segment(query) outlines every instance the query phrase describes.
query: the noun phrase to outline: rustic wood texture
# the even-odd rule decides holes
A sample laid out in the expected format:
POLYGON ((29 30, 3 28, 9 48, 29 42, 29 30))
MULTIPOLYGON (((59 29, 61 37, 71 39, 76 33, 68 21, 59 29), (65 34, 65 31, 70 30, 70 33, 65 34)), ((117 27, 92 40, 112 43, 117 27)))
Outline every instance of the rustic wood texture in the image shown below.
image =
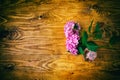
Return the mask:
MULTIPOLYGON (((0 0, 0 80, 114 80, 120 80, 120 50, 119 42, 117 45, 113 45, 113 49, 109 48, 110 49, 103 48, 98 50, 98 56, 95 61, 91 62, 86 62, 83 57, 84 56, 80 55, 76 56, 72 55, 66 51, 65 45, 64 26, 67 21, 75 21, 79 23, 80 25, 86 29, 89 25, 91 20, 94 19, 94 25, 96 21, 104 22, 105 25, 110 25, 111 30, 115 31, 117 35, 119 35, 120 27, 120 8, 119 4, 120 2, 116 0, 105 0, 107 1, 101 0, 46 0, 0 0)), ((96 41, 99 45, 105 44, 109 41, 106 39, 106 40, 100 41, 96 41)))

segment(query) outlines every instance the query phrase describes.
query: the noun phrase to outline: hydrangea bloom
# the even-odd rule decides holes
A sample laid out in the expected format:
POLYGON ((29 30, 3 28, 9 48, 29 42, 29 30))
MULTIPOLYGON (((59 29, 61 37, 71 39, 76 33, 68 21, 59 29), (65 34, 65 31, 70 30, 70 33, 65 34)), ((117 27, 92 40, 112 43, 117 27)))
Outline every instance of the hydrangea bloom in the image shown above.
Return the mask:
POLYGON ((66 40, 66 46, 67 50, 71 52, 71 53, 76 55, 78 52, 77 47, 79 43, 78 41, 80 40, 79 32, 80 28, 80 27, 77 23, 70 21, 72 22, 68 22, 65 26, 64 29, 65 35, 67 39, 66 40))
POLYGON ((93 51, 92 51, 88 50, 90 51, 86 54, 86 59, 90 60, 88 61, 92 61, 97 57, 97 53, 93 51))

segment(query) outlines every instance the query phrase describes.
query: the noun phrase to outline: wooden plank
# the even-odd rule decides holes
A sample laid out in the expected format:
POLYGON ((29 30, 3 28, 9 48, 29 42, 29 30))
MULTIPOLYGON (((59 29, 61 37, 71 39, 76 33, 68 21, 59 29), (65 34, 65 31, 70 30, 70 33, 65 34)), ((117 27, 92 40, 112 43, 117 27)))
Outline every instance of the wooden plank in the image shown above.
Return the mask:
POLYGON ((5 67, 4 66, 5 63, 7 67, 8 66, 12 64, 14 64, 16 68, 21 69, 25 68, 30 70, 28 67, 31 67, 31 71, 32 70, 35 69, 34 71, 59 71, 63 70, 68 71, 75 70, 79 71, 84 70, 88 70, 86 69, 91 70, 91 69, 98 70, 110 70, 108 69, 112 70, 117 69, 119 70, 120 54, 118 53, 111 52, 111 53, 107 51, 101 52, 103 53, 98 53, 98 58, 93 62, 87 62, 85 61, 83 56, 81 55, 76 56, 72 55, 67 55, 68 53, 65 55, 51 55, 45 54, 47 55, 43 54, 42 55, 38 54, 21 54, 15 55, 9 54, 11 55, 7 54, 5 56, 5 54, 0 56, 0 57, 1 66, 5 67), (80 67, 77 67, 78 66, 80 67))
MULTIPOLYGON (((114 80, 119 80, 120 78, 119 73, 120 75, 120 46, 118 42, 118 44, 113 46, 113 49, 109 48, 107 49, 103 48, 99 49, 97 53, 98 53, 96 60, 92 62, 89 62, 85 61, 82 55, 75 56, 70 54, 66 51, 65 45, 64 26, 67 21, 75 21, 79 23, 81 27, 84 27, 84 29, 87 29, 89 25, 91 20, 94 19, 94 24, 95 26, 95 22, 99 21, 105 23, 105 25, 110 25, 111 30, 113 31, 117 31, 117 29, 119 33, 119 25, 120 19, 118 18, 120 13, 119 8, 120 10, 119 1, 115 0, 105 0, 107 1, 101 0, 16 0, 12 1, 12 0, 7 1, 3 0, 0 0, 0 30, 3 32, 0 32, 0 76, 1 80, 114 80)), ((104 40, 102 41, 96 41, 99 45, 103 45, 107 43, 108 41, 109 40, 104 40)))

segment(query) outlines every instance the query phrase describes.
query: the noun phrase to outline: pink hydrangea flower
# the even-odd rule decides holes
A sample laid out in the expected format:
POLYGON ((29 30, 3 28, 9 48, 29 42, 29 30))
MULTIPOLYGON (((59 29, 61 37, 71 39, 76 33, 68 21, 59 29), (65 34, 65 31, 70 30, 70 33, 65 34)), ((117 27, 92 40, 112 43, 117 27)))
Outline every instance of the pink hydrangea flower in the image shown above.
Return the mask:
POLYGON ((80 27, 79 24, 76 23, 71 21, 71 22, 66 23, 65 28, 64 26, 64 30, 66 38, 74 34, 80 35, 79 34, 80 27), (75 25, 77 28, 78 29, 74 29, 75 25))
POLYGON ((67 45, 68 44, 72 43, 71 44, 73 43, 74 45, 78 45, 79 42, 77 41, 80 39, 79 35, 75 34, 74 34, 70 36, 69 36, 66 41, 67 41, 67 45))
POLYGON ((92 51, 88 50, 90 51, 86 54, 86 59, 90 60, 88 61, 92 61, 97 57, 97 53, 93 51, 92 51))
POLYGON ((72 22, 68 22, 65 26, 64 29, 65 35, 67 39, 66 40, 66 46, 67 50, 71 52, 71 53, 76 55, 78 52, 77 47, 79 43, 78 41, 80 40, 79 32, 80 28, 80 27, 77 23, 70 21, 72 22))

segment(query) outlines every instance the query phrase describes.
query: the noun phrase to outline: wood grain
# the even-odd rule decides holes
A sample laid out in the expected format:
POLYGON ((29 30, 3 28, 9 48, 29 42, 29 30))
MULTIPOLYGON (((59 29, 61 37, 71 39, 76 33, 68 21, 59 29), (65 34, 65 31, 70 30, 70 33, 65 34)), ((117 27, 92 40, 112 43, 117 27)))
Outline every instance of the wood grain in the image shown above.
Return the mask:
MULTIPOLYGON (((117 45, 113 45, 113 46, 112 50, 111 48, 105 49, 107 48, 102 48, 98 50, 98 56, 96 60, 92 62, 88 62, 84 60, 83 56, 81 55, 76 56, 72 55, 66 51, 65 45, 64 26, 67 21, 75 21, 79 23, 81 27, 84 27, 84 29, 87 29, 89 25, 91 20, 94 19, 94 26, 97 21, 103 22, 106 25, 110 25, 110 29, 116 33, 117 35, 120 30, 119 23, 120 21, 118 17, 119 17, 120 13, 119 8, 120 10, 119 2, 110 0, 110 1, 106 0, 106 2, 103 1, 105 0, 98 1, 100 0, 17 0, 13 1, 11 0, 7 1, 1 0, 0 3, 0 76, 1 80, 114 80, 119 80, 120 78, 120 52, 119 48, 120 50, 119 42, 117 45)), ((108 40, 106 39, 107 40, 100 41, 96 41, 99 45, 107 44, 108 40)))

